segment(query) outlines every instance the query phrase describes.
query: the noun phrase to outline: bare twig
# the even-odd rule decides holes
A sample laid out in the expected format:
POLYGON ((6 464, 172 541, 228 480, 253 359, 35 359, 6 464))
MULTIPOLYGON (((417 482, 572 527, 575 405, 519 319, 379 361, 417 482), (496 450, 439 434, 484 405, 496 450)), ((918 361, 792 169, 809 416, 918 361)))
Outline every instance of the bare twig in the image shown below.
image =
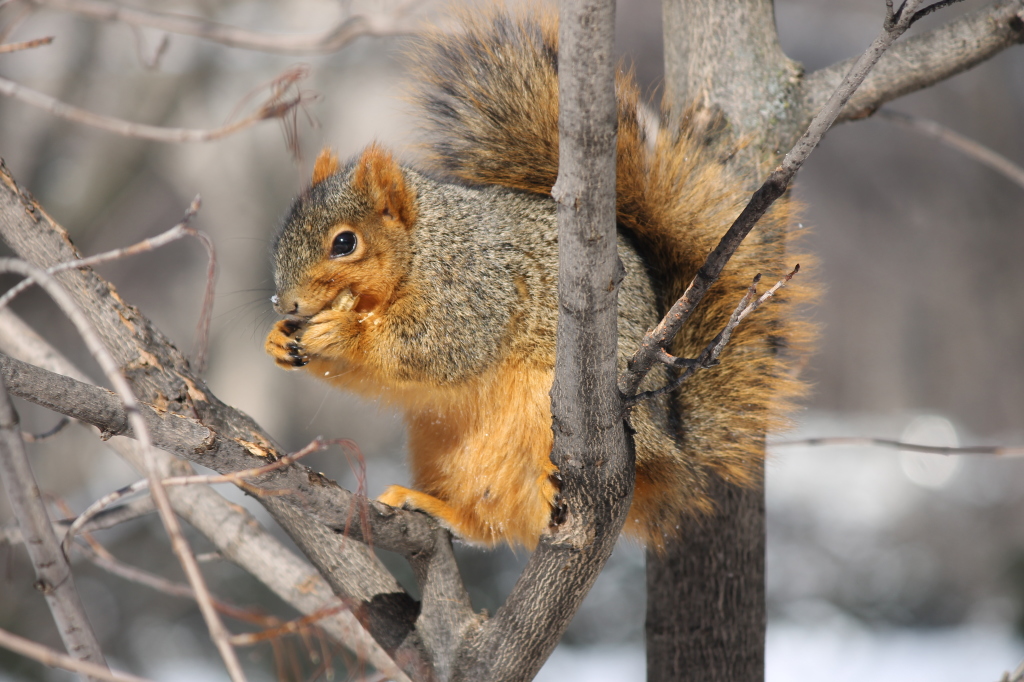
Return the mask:
POLYGON ((643 392, 626 401, 628 405, 634 405, 640 401, 656 397, 675 390, 700 369, 706 369, 718 365, 718 357, 727 345, 740 322, 752 313, 784 286, 799 272, 799 264, 794 269, 763 294, 756 298, 756 286, 762 275, 757 275, 730 317, 726 325, 706 346, 698 358, 692 359, 674 357, 662 349, 658 356, 658 361, 672 366, 684 368, 683 372, 671 382, 658 389, 643 392))
POLYGON ((418 0, 408 0, 388 14, 344 16, 325 31, 313 34, 284 35, 251 31, 201 18, 125 6, 103 0, 35 0, 38 4, 69 11, 99 19, 153 28, 171 33, 198 37, 232 47, 275 53, 296 54, 319 54, 335 52, 359 36, 387 36, 408 34, 411 30, 400 21, 418 0))
MULTIPOLYGON (((150 572, 127 564, 117 559, 103 546, 88 536, 86 545, 76 544, 75 548, 93 564, 120 578, 142 585, 167 595, 187 599, 196 600, 195 592, 189 585, 172 581, 150 572)), ((279 619, 256 610, 241 608, 218 599, 213 602, 220 613, 238 620, 259 625, 266 628, 279 628, 287 624, 279 619)), ((230 641, 237 646, 236 636, 232 636, 230 641)))
POLYGON ((71 420, 65 416, 62 416, 55 426, 48 430, 39 434, 35 434, 23 431, 21 435, 24 442, 40 442, 50 438, 58 434, 71 423, 71 420))
MULTIPOLYGON (((917 11, 912 13, 908 26, 912 25, 924 17, 934 12, 962 1, 963 0, 940 0, 932 4, 917 11)), ((904 0, 899 9, 891 17, 892 21, 898 21, 906 8, 907 2, 904 0)), ((892 4, 888 1, 887 8, 891 11, 892 4)))
POLYGON ((321 620, 348 609, 347 605, 340 603, 315 613, 304 616, 300 618, 284 622, 274 619, 277 623, 272 627, 259 632, 234 635, 231 641, 237 646, 251 646, 261 642, 281 637, 286 634, 302 633, 321 620))
MULTIPOLYGON (((150 497, 138 499, 96 515, 92 520, 81 529, 81 533, 85 535, 100 530, 104 530, 151 513, 156 510, 150 497)), ((0 528, 0 543, 17 544, 24 542, 24 538, 16 524, 0 528)), ((72 520, 57 520, 52 523, 56 534, 63 534, 72 520)))
POLYGON ((716 247, 709 255, 684 293, 653 331, 646 334, 620 381, 620 389, 627 399, 635 395, 643 379, 658 360, 659 354, 676 335, 702 300, 744 238, 775 201, 785 192, 792 180, 868 73, 894 41, 905 32, 922 0, 908 0, 901 9, 901 15, 896 19, 889 1, 882 31, 867 50, 854 63, 840 85, 813 119, 803 135, 762 185, 754 194, 716 247))
MULTIPOLYGON (((95 515, 90 522, 81 528, 81 532, 88 533, 108 529, 126 522, 134 520, 155 512, 155 505, 149 496, 137 499, 95 515)), ((59 520, 55 525, 63 532, 68 528, 74 519, 59 520)))
MULTIPOLYGON (((108 436, 120 435, 138 437, 126 424, 126 414, 117 396, 106 389, 88 384, 0 355, 0 368, 12 394, 97 427, 108 436)), ((140 410, 156 446, 193 462, 229 473, 250 469, 253 462, 265 462, 269 458, 284 458, 267 444, 263 445, 221 435, 198 420, 157 410, 142 402, 140 410)), ((360 524, 350 524, 352 505, 360 503, 356 496, 306 468, 294 463, 267 474, 260 484, 264 491, 289 491, 261 496, 261 502, 274 497, 286 501, 305 514, 311 515, 334 532, 349 532, 349 538, 364 541, 360 524)), ((430 551, 435 539, 432 533, 436 525, 421 513, 399 510, 371 501, 369 506, 369 520, 375 542, 380 547, 406 555, 430 551)))
POLYGON ((973 446, 959 447, 937 446, 908 443, 894 440, 868 437, 825 437, 768 442, 768 447, 823 446, 868 446, 890 448, 929 454, 946 455, 990 455, 1006 457, 1019 457, 1024 456, 1024 447, 986 446, 973 446))
POLYGON ((147 57, 144 52, 145 44, 145 39, 141 28, 134 25, 130 25, 135 41, 137 57, 142 65, 146 70, 158 70, 163 57, 170 45, 169 35, 165 33, 161 37, 151 57, 147 57))
MULTIPOLYGON (((417 606, 367 546, 341 537, 353 497, 334 482, 298 464, 267 475, 269 487, 297 491, 292 496, 260 498, 262 503, 321 572, 325 580, 320 582, 316 572, 261 533, 259 540, 239 547, 235 535, 253 537, 252 518, 228 504, 206 487, 172 489, 179 513, 209 536, 216 536, 220 550, 307 614, 321 607, 333 592, 360 600, 365 622, 339 614, 331 634, 345 641, 366 642, 365 650, 379 669, 401 669, 416 677, 431 669, 418 632, 406 629, 416 620, 417 606), (262 556, 270 552, 276 563, 267 565, 262 556), (395 631, 406 632, 405 638, 396 643, 395 631), (275 568, 285 562, 288 569, 275 568), (315 584, 315 592, 304 591, 315 584)), ((147 417, 168 451, 224 473, 248 468, 280 455, 272 438, 244 413, 223 403, 194 377, 187 362, 151 322, 117 297, 115 288, 90 270, 72 270, 56 275, 85 306, 90 318, 122 365, 145 362, 146 373, 131 375, 137 390, 154 401, 162 396, 188 394, 190 412, 149 410, 147 417)), ((78 256, 66 233, 13 177, 0 160, 0 235, 19 254, 46 267, 78 256)), ((130 434, 120 402, 111 392, 20 363, 0 357, 6 380, 20 374, 25 381, 20 395, 62 413, 79 410, 72 393, 98 406, 102 403, 105 416, 87 421, 115 433, 130 434), (62 388, 50 394, 42 387, 62 388)), ((428 549, 435 540, 436 522, 421 514, 370 503, 370 519, 376 544, 407 554, 428 549)), ((142 470, 146 459, 161 462, 165 470, 176 466, 173 460, 131 441, 116 446, 142 470)))
POLYGON ((0 646, 17 653, 40 662, 47 666, 59 668, 83 674, 95 679, 106 680, 113 682, 153 682, 148 679, 125 673, 115 672, 96 664, 78 660, 4 630, 0 628, 0 646))
MULTIPOLYGON (((245 510, 229 503, 207 485, 170 488, 171 501, 176 511, 219 549, 218 556, 233 562, 267 586, 284 601, 305 615, 317 613, 342 603, 322 576, 278 541, 245 510)), ((13 313, 6 309, 0 309, 0 349, 53 371, 82 380, 86 377, 13 313)), ((409 678, 352 612, 345 610, 318 622, 320 629, 397 682, 409 682, 409 678)), ((180 462, 171 453, 154 449, 142 454, 139 442, 124 438, 114 438, 109 441, 111 447, 141 470, 143 455, 162 463, 163 470, 169 471, 180 462)), ((84 530, 103 528, 108 516, 116 516, 126 507, 153 504, 148 496, 99 515, 84 530)), ((402 589, 393 581, 375 588, 381 593, 394 594, 402 589)), ((328 531, 318 546, 325 549, 335 534, 328 531)), ((356 574, 361 568, 350 561, 343 565, 356 574)))
POLYGON ((274 93, 254 112, 241 120, 213 129, 198 129, 172 128, 136 123, 95 113, 60 101, 53 97, 0 77, 0 93, 41 109, 63 119, 97 128, 127 137, 170 143, 203 142, 220 139, 249 127, 261 121, 274 118, 281 118, 304 101, 302 93, 284 99, 283 93, 274 93))
POLYGON ((957 150, 1000 173, 1024 190, 1024 168, 989 148, 955 131, 932 120, 889 109, 880 109, 875 115, 903 127, 925 135, 957 150))
MULTIPOLYGON (((110 353, 103 344, 91 323, 71 297, 51 275, 37 267, 20 260, 5 258, 0 260, 0 272, 9 272, 31 278, 54 300, 77 329, 88 349, 117 391, 136 436, 147 450, 151 445, 148 428, 141 415, 139 403, 110 353)), ((169 536, 174 550, 196 594, 200 609, 209 628, 211 637, 221 654, 233 682, 243 682, 245 678, 235 652, 228 639, 229 636, 212 604, 212 598, 185 538, 152 462, 146 461, 153 499, 169 536)))
POLYGON ((0 44, 0 54, 10 53, 23 50, 31 49, 42 46, 51 44, 55 38, 50 36, 37 39, 15 43, 4 44, 0 44))
MULTIPOLYGON (((272 494, 253 487, 244 480, 248 478, 254 478, 287 466, 307 455, 325 448, 333 444, 347 444, 351 442, 343 439, 325 440, 318 438, 292 455, 287 455, 265 466, 219 475, 198 475, 164 478, 160 480, 163 487, 204 484, 232 483, 256 495, 272 494)), ((150 489, 152 479, 142 479, 105 495, 94 502, 71 523, 61 543, 65 554, 68 554, 75 535, 98 514, 104 511, 112 504, 128 496, 150 489)))
MULTIPOLYGON (((194 357, 195 370, 200 375, 205 369, 207 359, 209 330, 215 293, 217 258, 212 239, 205 233, 189 226, 189 222, 194 218, 201 205, 201 197, 197 194, 182 220, 167 231, 127 247, 115 249, 88 257, 57 264, 46 269, 47 273, 52 274, 76 268, 88 267, 154 250, 186 236, 195 237, 207 250, 208 260, 206 283, 199 321, 197 322, 194 357)), ((30 278, 26 278, 0 296, 0 309, 6 307, 12 299, 34 283, 30 278)))
POLYGON ((18 418, 9 399, 4 382, 0 378, 0 477, 3 481, 10 505, 25 541, 25 545, 36 574, 35 588, 43 593, 65 647, 77 660, 86 661, 101 669, 106 669, 106 663, 98 640, 89 622, 75 585, 67 558, 61 551, 25 451, 18 426, 18 418))
MULTIPOLYGON (((942 81, 981 63, 1010 46, 1024 42, 1024 0, 1000 0, 963 15, 938 28, 910 38, 893 47, 854 96, 850 98, 837 120, 841 122, 869 116, 888 101, 942 81)), ((853 63, 852 59, 837 63, 809 74, 802 83, 803 99, 801 106, 808 119, 834 90, 853 63)))

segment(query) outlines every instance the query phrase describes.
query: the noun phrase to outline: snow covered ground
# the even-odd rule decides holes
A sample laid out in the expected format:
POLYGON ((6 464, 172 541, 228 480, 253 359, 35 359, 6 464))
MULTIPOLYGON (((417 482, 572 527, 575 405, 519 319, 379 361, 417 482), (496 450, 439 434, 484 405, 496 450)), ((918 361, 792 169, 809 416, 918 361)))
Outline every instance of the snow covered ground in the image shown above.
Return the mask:
MULTIPOLYGON (((780 623, 771 623, 768 630, 766 661, 766 682, 806 682, 810 680, 825 682, 997 682, 1003 673, 1014 669, 1024 657, 1024 643, 1004 631, 971 627, 930 630, 870 630, 853 625, 821 627, 780 623)), ((640 647, 559 647, 536 678, 537 682, 643 682, 645 675, 644 653, 640 647)))

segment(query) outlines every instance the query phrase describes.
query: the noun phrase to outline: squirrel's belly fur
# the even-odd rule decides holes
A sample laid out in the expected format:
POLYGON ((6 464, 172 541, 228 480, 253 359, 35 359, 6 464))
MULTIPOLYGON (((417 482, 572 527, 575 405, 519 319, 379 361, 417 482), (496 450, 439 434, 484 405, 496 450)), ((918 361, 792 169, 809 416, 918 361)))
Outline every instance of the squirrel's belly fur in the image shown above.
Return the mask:
MULTIPOLYGON (((402 166, 376 144, 343 168, 329 153, 318 158, 311 187, 297 198, 275 245, 276 310, 286 316, 267 337, 266 350, 285 368, 302 367, 339 388, 399 407, 406 417, 414 489, 391 486, 380 499, 431 513, 464 539, 487 544, 505 542, 533 547, 551 523, 559 489, 550 455, 552 440, 549 392, 553 377, 557 307, 557 234, 554 203, 548 196, 558 171, 557 26, 552 12, 515 15, 493 8, 463 15, 463 33, 425 35, 415 49, 416 101, 428 132, 429 170, 446 180, 402 166)), ((797 282, 743 321, 715 367, 701 371, 674 392, 641 402, 631 410, 637 472, 634 498, 623 532, 657 549, 695 514, 712 511, 706 489, 712 476, 745 486, 760 482, 764 434, 778 423, 803 387, 793 366, 814 331, 792 315, 793 304, 810 299, 806 284, 797 282)), ((619 292, 619 370, 680 294, 745 204, 747 181, 732 174, 725 162, 734 150, 712 113, 695 107, 649 131, 635 85, 625 73, 618 77, 617 205, 620 254, 626 273, 619 292)), ((723 327, 756 273, 777 280, 799 260, 787 252, 791 204, 785 197, 760 221, 667 351, 678 357, 695 357, 723 327)), ((678 371, 661 364, 646 377, 641 391, 664 386, 678 371)))

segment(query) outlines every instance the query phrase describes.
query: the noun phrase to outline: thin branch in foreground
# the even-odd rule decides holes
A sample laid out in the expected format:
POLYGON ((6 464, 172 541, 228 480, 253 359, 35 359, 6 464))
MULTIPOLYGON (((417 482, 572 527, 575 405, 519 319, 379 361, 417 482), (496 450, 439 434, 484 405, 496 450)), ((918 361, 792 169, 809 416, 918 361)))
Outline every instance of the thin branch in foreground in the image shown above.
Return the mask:
MULTIPOLYGON (((865 83, 850 100, 838 120, 845 121, 860 119, 871 115, 885 103, 899 97, 935 84, 984 62, 1003 50, 1024 42, 1024 3, 1020 0, 996 0, 972 12, 966 13, 942 26, 909 38, 892 48, 875 69, 865 83)), ((803 101, 800 105, 808 119, 833 90, 853 62, 851 58, 810 73, 802 82, 803 101)))
POLYGON ((35 48, 42 46, 51 44, 54 40, 54 36, 40 38, 16 43, 0 44, 0 54, 10 53, 35 48))
POLYGON ((763 294, 756 298, 756 287, 762 275, 756 275, 752 283, 730 317, 726 325, 706 346, 698 358, 692 359, 673 357, 662 348, 657 357, 658 361, 675 367, 684 368, 683 372, 671 382, 660 388, 638 394, 627 400, 627 405, 632 406, 639 402, 674 391, 699 370, 709 368, 718 364, 718 357, 727 345, 740 322, 756 310, 782 288, 799 272, 800 267, 798 263, 794 269, 763 294))
MULTIPOLYGON (((75 544, 76 549, 93 564, 122 579, 148 587, 163 594, 196 601, 195 593, 189 585, 176 582, 118 560, 104 546, 97 542, 87 533, 82 533, 88 545, 75 544)), ((280 627, 286 624, 279 619, 256 610, 244 608, 216 599, 214 604, 219 612, 234 619, 266 628, 280 627)), ((340 609, 329 607, 336 610, 323 614, 318 618, 324 618, 346 608, 343 604, 340 609)), ((232 635, 231 642, 237 644, 235 640, 237 636, 232 635)))
MULTIPOLYGON (((113 357, 84 313, 54 277, 36 266, 17 259, 0 258, 0 272, 8 272, 33 279, 61 309, 67 318, 73 323, 89 351, 117 392, 136 437, 147 452, 152 446, 149 430, 142 416, 139 402, 113 357)), ((212 598, 163 487, 155 463, 147 458, 146 465, 152 496, 173 548, 197 596, 197 600, 213 640, 221 655, 233 682, 243 682, 245 678, 236 654, 228 639, 229 635, 212 604, 212 598)))
MULTIPOLYGON (((67 270, 92 266, 148 252, 187 236, 195 237, 206 249, 208 257, 206 283, 200 316, 196 330, 194 363, 197 374, 202 374, 207 363, 209 329, 211 324, 214 299, 217 261, 216 251, 211 238, 205 233, 189 226, 189 222, 195 217, 201 206, 201 198, 198 194, 193 200, 181 221, 163 233, 141 241, 133 245, 112 250, 84 258, 59 263, 46 269, 47 273, 52 275, 67 270)), ((33 280, 27 277, 0 296, 0 309, 6 307, 13 298, 32 285, 33 280)))
POLYGON ((1024 678, 1024 661, 1023 659, 1012 672, 1004 672, 999 681, 1000 682, 1021 682, 1024 678))
POLYGON ((320 620, 350 609, 345 603, 339 603, 325 608, 317 612, 288 621, 282 622, 274 618, 277 624, 260 632, 239 634, 232 637, 232 643, 237 646, 252 646, 261 642, 279 638, 286 634, 303 634, 320 620))
POLYGON ((991 455, 1003 457, 1024 457, 1024 447, 984 446, 953 447, 947 446, 936 446, 908 443, 894 440, 869 437, 824 437, 792 440, 776 441, 767 443, 767 447, 824 446, 864 446, 889 448, 929 454, 946 455, 991 455))
MULTIPOLYGON (((212 542, 217 551, 195 557, 200 561, 209 560, 210 555, 235 563, 268 587, 285 602, 304 614, 316 613, 341 603, 322 576, 278 541, 252 516, 228 502, 208 486, 173 487, 169 492, 176 512, 212 542)), ((82 380, 87 379, 78 369, 8 309, 0 309, 0 350, 51 371, 82 380)), ((363 623, 350 611, 343 611, 319 622, 317 632, 325 632, 336 642, 347 647, 397 682, 409 682, 409 678, 395 663, 393 658, 374 638, 363 623)), ((121 515, 134 517, 153 510, 152 497, 146 496, 99 515, 83 530, 97 530, 117 524, 121 515)), ((129 462, 142 469, 142 452, 137 440, 114 438, 109 445, 129 462)), ((152 448, 147 454, 167 470, 177 461, 173 454, 152 448)), ((5 536, 0 528, 0 541, 5 536)))
POLYGON ((55 426, 44 432, 37 434, 22 431, 21 435, 23 442, 40 442, 48 439, 56 435, 65 429, 72 421, 67 417, 63 415, 55 426))
MULTIPOLYGON (((345 439, 326 440, 317 438, 294 454, 285 456, 264 466, 225 474, 183 476, 165 478, 161 480, 162 487, 203 484, 232 483, 257 496, 271 494, 247 483, 245 479, 254 478, 287 466, 307 455, 324 449, 333 444, 347 445, 352 442, 345 439)), ((65 555, 69 555, 71 544, 76 534, 98 514, 119 500, 151 488, 151 479, 142 479, 105 495, 93 503, 70 524, 61 544, 65 555)))
POLYGON ((91 678, 113 682, 152 682, 151 680, 126 673, 116 672, 95 664, 78 660, 32 641, 18 636, 0 628, 0 646, 21 655, 38 661, 49 667, 54 667, 86 675, 91 678))
POLYGON ((854 63, 839 86, 814 118, 803 135, 755 193, 712 252, 707 257, 687 289, 655 328, 646 334, 620 380, 620 390, 628 399, 635 396, 642 380, 658 360, 659 354, 682 328, 747 235, 771 206, 788 188, 795 175, 832 125, 847 102, 890 45, 905 32, 922 0, 907 0, 901 8, 901 17, 894 17, 891 0, 887 4, 887 12, 882 31, 869 47, 854 63))
POLYGON ((0 93, 41 109, 63 119, 93 127, 127 137, 169 143, 203 142, 220 139, 245 129, 264 120, 284 117, 289 111, 303 103, 302 93, 284 99, 282 93, 273 93, 257 110, 241 120, 213 129, 172 128, 131 122, 114 117, 99 114, 63 102, 53 97, 6 79, 0 77, 0 93))
MULTIPOLYGON (((940 0, 932 4, 913 13, 908 26, 912 25, 929 14, 962 1, 964 0, 940 0)), ((906 0, 897 12, 893 16, 894 22, 899 20, 906 5, 906 0)), ((891 10, 891 4, 889 6, 891 10)))
POLYGON ((323 54, 335 52, 360 36, 384 36, 405 35, 411 32, 401 21, 418 0, 408 0, 388 14, 343 16, 323 32, 312 34, 284 35, 246 30, 233 26, 195 17, 125 6, 103 0, 35 0, 37 4, 73 12, 98 19, 148 27, 171 33, 193 36, 232 47, 271 53, 296 54, 323 54))
POLYGON ((45 504, 30 465, 20 433, 18 418, 10 399, 4 381, 0 378, 0 478, 3 482, 11 509, 21 531, 25 546, 36 576, 34 587, 43 594, 66 650, 74 655, 76 660, 85 661, 106 671, 106 663, 97 637, 90 624, 76 587, 67 557, 61 551, 45 504))
POLYGON ((976 161, 1000 173, 1024 190, 1024 168, 989 148, 941 124, 932 120, 889 109, 880 109, 875 115, 902 127, 912 130, 938 141, 963 153, 976 161))

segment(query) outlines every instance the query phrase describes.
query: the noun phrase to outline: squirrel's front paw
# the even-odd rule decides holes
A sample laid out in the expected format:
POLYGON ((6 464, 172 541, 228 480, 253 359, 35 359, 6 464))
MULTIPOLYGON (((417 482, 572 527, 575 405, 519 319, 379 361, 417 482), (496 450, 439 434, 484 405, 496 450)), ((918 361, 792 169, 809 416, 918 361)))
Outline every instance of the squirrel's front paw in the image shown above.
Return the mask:
POLYGON ((353 340, 361 330, 360 323, 367 315, 344 310, 326 309, 316 314, 311 318, 302 331, 301 336, 302 347, 305 353, 316 356, 333 357, 343 356, 346 350, 350 348, 353 340))
POLYGON ((265 351, 274 358, 276 365, 285 369, 298 369, 309 363, 309 355, 301 343, 303 325, 292 320, 284 319, 277 322, 268 335, 265 345, 265 351))

